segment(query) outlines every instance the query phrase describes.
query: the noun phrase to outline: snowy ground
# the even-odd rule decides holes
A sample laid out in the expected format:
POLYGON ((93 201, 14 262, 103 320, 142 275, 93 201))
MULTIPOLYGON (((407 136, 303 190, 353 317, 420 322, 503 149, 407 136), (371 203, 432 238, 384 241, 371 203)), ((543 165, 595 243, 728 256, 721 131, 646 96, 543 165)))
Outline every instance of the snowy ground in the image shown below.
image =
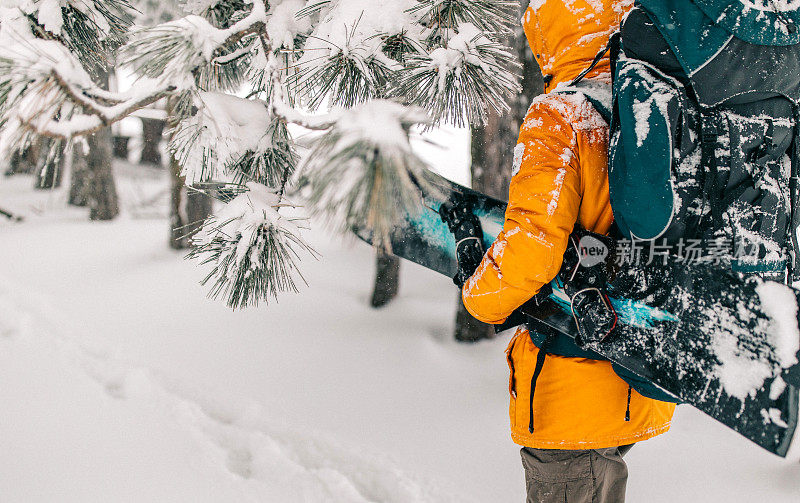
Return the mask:
MULTIPOLYGON (((324 258, 303 263, 310 286, 300 295, 283 297, 277 304, 235 313, 205 296, 200 270, 166 247, 165 180, 161 172, 122 165, 118 167, 125 214, 113 223, 87 223, 85 210, 65 208, 62 193, 34 192, 29 177, 0 178, 0 207, 20 212, 28 218, 21 224, 0 221, 0 502, 144 502, 438 502, 442 501, 523 502, 523 478, 517 450, 507 432, 505 336, 469 347, 450 341, 456 294, 450 280, 404 263, 400 299, 378 312, 366 306, 373 273, 371 249, 357 242, 342 243, 315 229, 308 237, 324 258)), ((629 502, 796 502, 800 500, 800 466, 797 445, 787 461, 771 456, 691 408, 680 406, 671 433, 639 445, 629 454, 629 502)))

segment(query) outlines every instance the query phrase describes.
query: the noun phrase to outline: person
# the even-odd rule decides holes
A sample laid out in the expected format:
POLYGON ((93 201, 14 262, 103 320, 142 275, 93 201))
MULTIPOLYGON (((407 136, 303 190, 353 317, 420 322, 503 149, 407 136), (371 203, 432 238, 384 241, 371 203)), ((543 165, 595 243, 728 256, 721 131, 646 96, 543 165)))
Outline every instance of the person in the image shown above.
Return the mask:
MULTIPOLYGON (((522 19, 526 37, 545 78, 545 93, 534 100, 521 127, 516 148, 504 228, 482 258, 473 275, 465 279, 462 296, 465 307, 476 319, 493 324, 500 324, 555 277, 559 271, 570 234, 576 223, 588 230, 604 234, 612 227, 613 216, 609 200, 607 163, 608 125, 585 95, 558 92, 592 64, 631 5, 630 0, 545 0, 533 2, 522 19)), ((524 326, 518 328, 506 351, 509 370, 511 437, 521 448, 529 502, 623 502, 628 472, 623 456, 633 444, 666 432, 670 426, 675 404, 646 398, 634 390, 614 372, 611 362, 565 355, 554 349, 543 352, 524 326)), ((588 85, 610 88, 610 64, 607 53, 583 77, 588 85)))

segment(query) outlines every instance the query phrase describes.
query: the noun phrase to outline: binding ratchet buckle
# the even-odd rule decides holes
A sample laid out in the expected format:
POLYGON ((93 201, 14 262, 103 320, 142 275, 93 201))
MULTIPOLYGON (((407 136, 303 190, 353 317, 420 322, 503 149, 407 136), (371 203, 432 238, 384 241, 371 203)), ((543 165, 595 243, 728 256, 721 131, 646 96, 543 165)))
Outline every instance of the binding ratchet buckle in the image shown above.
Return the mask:
POLYGON ((609 297, 598 288, 590 287, 578 291, 571 296, 571 311, 578 329, 578 334, 575 339, 577 346, 582 347, 590 343, 599 343, 604 341, 611 333, 616 326, 618 319, 617 314, 610 301, 609 297))

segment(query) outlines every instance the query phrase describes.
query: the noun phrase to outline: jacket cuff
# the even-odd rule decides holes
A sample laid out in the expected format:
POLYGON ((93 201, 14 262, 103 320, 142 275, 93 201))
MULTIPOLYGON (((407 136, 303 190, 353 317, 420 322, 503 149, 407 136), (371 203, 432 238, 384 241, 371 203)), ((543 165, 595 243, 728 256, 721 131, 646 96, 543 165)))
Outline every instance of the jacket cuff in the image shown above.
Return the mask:
POLYGON ((466 309, 473 317, 479 321, 490 324, 501 324, 506 321, 508 315, 499 318, 491 315, 487 316, 476 311, 471 304, 471 296, 468 295, 466 290, 469 282, 467 282, 462 288, 461 295, 462 301, 466 309))

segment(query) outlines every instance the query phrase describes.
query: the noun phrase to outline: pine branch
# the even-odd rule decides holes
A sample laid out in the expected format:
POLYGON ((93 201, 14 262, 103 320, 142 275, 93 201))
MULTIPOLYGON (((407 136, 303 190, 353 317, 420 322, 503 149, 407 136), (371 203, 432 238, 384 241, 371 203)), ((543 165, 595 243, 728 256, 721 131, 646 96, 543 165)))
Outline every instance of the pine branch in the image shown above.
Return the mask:
POLYGON ((336 124, 316 141, 302 168, 303 181, 308 185, 310 192, 308 199, 312 213, 320 216, 336 231, 345 233, 356 227, 372 233, 374 246, 391 252, 391 233, 397 221, 421 205, 421 188, 436 194, 436 189, 430 184, 424 162, 412 151, 408 138, 408 132, 412 125, 427 122, 429 118, 420 110, 407 108, 393 102, 376 100, 343 112, 336 124))
POLYGON ((202 282, 204 284, 213 283, 209 295, 214 298, 225 297, 228 306, 235 309, 255 305, 260 301, 268 301, 282 292, 298 292, 298 281, 306 283, 298 267, 301 252, 316 257, 317 253, 298 236, 297 223, 279 215, 278 210, 287 205, 280 202, 282 197, 262 185, 251 182, 247 184, 248 191, 235 197, 218 215, 208 220, 193 238, 193 249, 187 257, 197 259, 203 264, 212 264, 213 268, 202 282))
POLYGON ((214 77, 220 69, 212 61, 217 57, 238 50, 240 41, 246 44, 247 39, 263 31, 268 18, 263 0, 254 0, 250 13, 242 19, 223 29, 217 28, 200 16, 191 16, 134 33, 131 41, 122 48, 121 53, 125 64, 131 66, 138 74, 175 83, 184 82, 184 86, 195 84, 186 82, 189 76, 195 76, 203 70, 214 77))
POLYGON ((220 56, 215 57, 212 61, 213 64, 218 65, 224 65, 232 62, 249 55, 253 48, 253 44, 251 42, 250 44, 235 50, 227 54, 220 56))
POLYGON ((54 17, 52 12, 42 12, 44 2, 23 8, 26 12, 32 34, 40 39, 57 41, 64 46, 80 60, 82 66, 94 77, 108 70, 111 66, 110 55, 122 42, 133 21, 133 8, 127 0, 94 0, 76 5, 72 2, 64 2, 59 6, 60 18, 54 17))
POLYGON ((270 105, 272 114, 280 118, 289 123, 295 124, 311 130, 327 130, 334 123, 335 118, 329 115, 317 116, 310 116, 302 113, 298 109, 287 104, 282 77, 282 71, 279 66, 278 62, 268 38, 267 34, 260 34, 259 38, 263 52, 268 55, 267 57, 266 72, 269 76, 270 84, 270 105))
POLYGON ((119 121, 135 112, 169 96, 176 90, 175 86, 170 86, 152 91, 148 94, 131 98, 126 101, 122 101, 111 107, 102 106, 92 100, 65 81, 55 69, 52 76, 65 94, 77 104, 89 110, 90 114, 76 113, 72 114, 70 118, 61 120, 52 118, 41 121, 41 113, 26 117, 21 115, 16 116, 24 126, 43 136, 66 140, 76 137, 90 135, 111 124, 119 121))
POLYGON ((171 132, 170 150, 182 168, 182 173, 189 184, 231 178, 238 183, 252 181, 277 188, 287 173, 293 172, 298 161, 293 142, 283 118, 272 114, 269 104, 260 100, 248 100, 219 93, 196 93, 193 102, 195 114, 180 121, 171 132))
POLYGON ((331 6, 334 2, 330 0, 309 0, 308 5, 297 13, 297 17, 304 16, 309 16, 318 13, 322 10, 331 6))
POLYGON ((301 14, 318 13, 319 21, 303 47, 304 53, 297 63, 298 71, 289 77, 288 83, 293 94, 302 100, 303 105, 313 110, 327 102, 331 106, 336 106, 348 108, 372 99, 386 97, 388 85, 395 77, 406 52, 425 52, 424 29, 407 10, 417 4, 415 0, 376 0, 370 3, 363 3, 350 0, 309 5, 301 14))
POLYGON ((339 53, 329 58, 322 64, 309 69, 302 69, 297 75, 294 81, 294 90, 306 99, 306 105, 314 111, 328 99, 337 106, 349 108, 384 95, 384 90, 392 76, 392 70, 387 62, 360 48, 354 48, 345 53, 339 53))
POLYGON ((271 109, 273 114, 288 123, 294 124, 310 130, 321 131, 325 131, 329 129, 335 121, 335 114, 330 114, 315 116, 304 114, 296 108, 289 105, 280 98, 274 98, 271 103, 271 109))
POLYGON ((226 167, 226 171, 233 175, 235 183, 244 183, 251 181, 270 187, 277 187, 279 191, 279 196, 283 196, 288 179, 295 170, 299 161, 299 157, 294 147, 294 143, 283 120, 275 118, 265 132, 264 137, 264 144, 269 147, 258 151, 249 150, 226 167))
POLYGON ((464 24, 471 24, 483 31, 491 34, 498 39, 512 34, 516 21, 516 15, 519 8, 519 2, 512 0, 420 0, 417 6, 413 7, 410 11, 420 16, 420 21, 432 31, 429 40, 435 46, 446 40, 453 34, 458 32, 460 26, 464 24))
POLYGON ((489 107, 502 114, 510 109, 507 101, 521 91, 517 72, 520 66, 504 46, 489 39, 473 25, 462 25, 460 33, 449 40, 446 47, 437 48, 428 55, 410 55, 400 77, 391 92, 392 96, 402 96, 410 103, 430 111, 436 120, 443 120, 462 126, 468 123, 476 125, 485 122, 489 107))
POLYGON ((4 90, 0 98, 0 121, 10 130, 4 135, 22 141, 26 139, 26 131, 53 138, 66 139, 91 133, 157 101, 175 90, 174 86, 157 87, 146 85, 139 85, 129 93, 117 94, 100 89, 84 69, 78 59, 63 45, 54 40, 46 40, 34 38, 24 30, 24 25, 17 19, 16 24, 4 25, 2 29, 3 43, 0 47, 0 89, 4 90))

